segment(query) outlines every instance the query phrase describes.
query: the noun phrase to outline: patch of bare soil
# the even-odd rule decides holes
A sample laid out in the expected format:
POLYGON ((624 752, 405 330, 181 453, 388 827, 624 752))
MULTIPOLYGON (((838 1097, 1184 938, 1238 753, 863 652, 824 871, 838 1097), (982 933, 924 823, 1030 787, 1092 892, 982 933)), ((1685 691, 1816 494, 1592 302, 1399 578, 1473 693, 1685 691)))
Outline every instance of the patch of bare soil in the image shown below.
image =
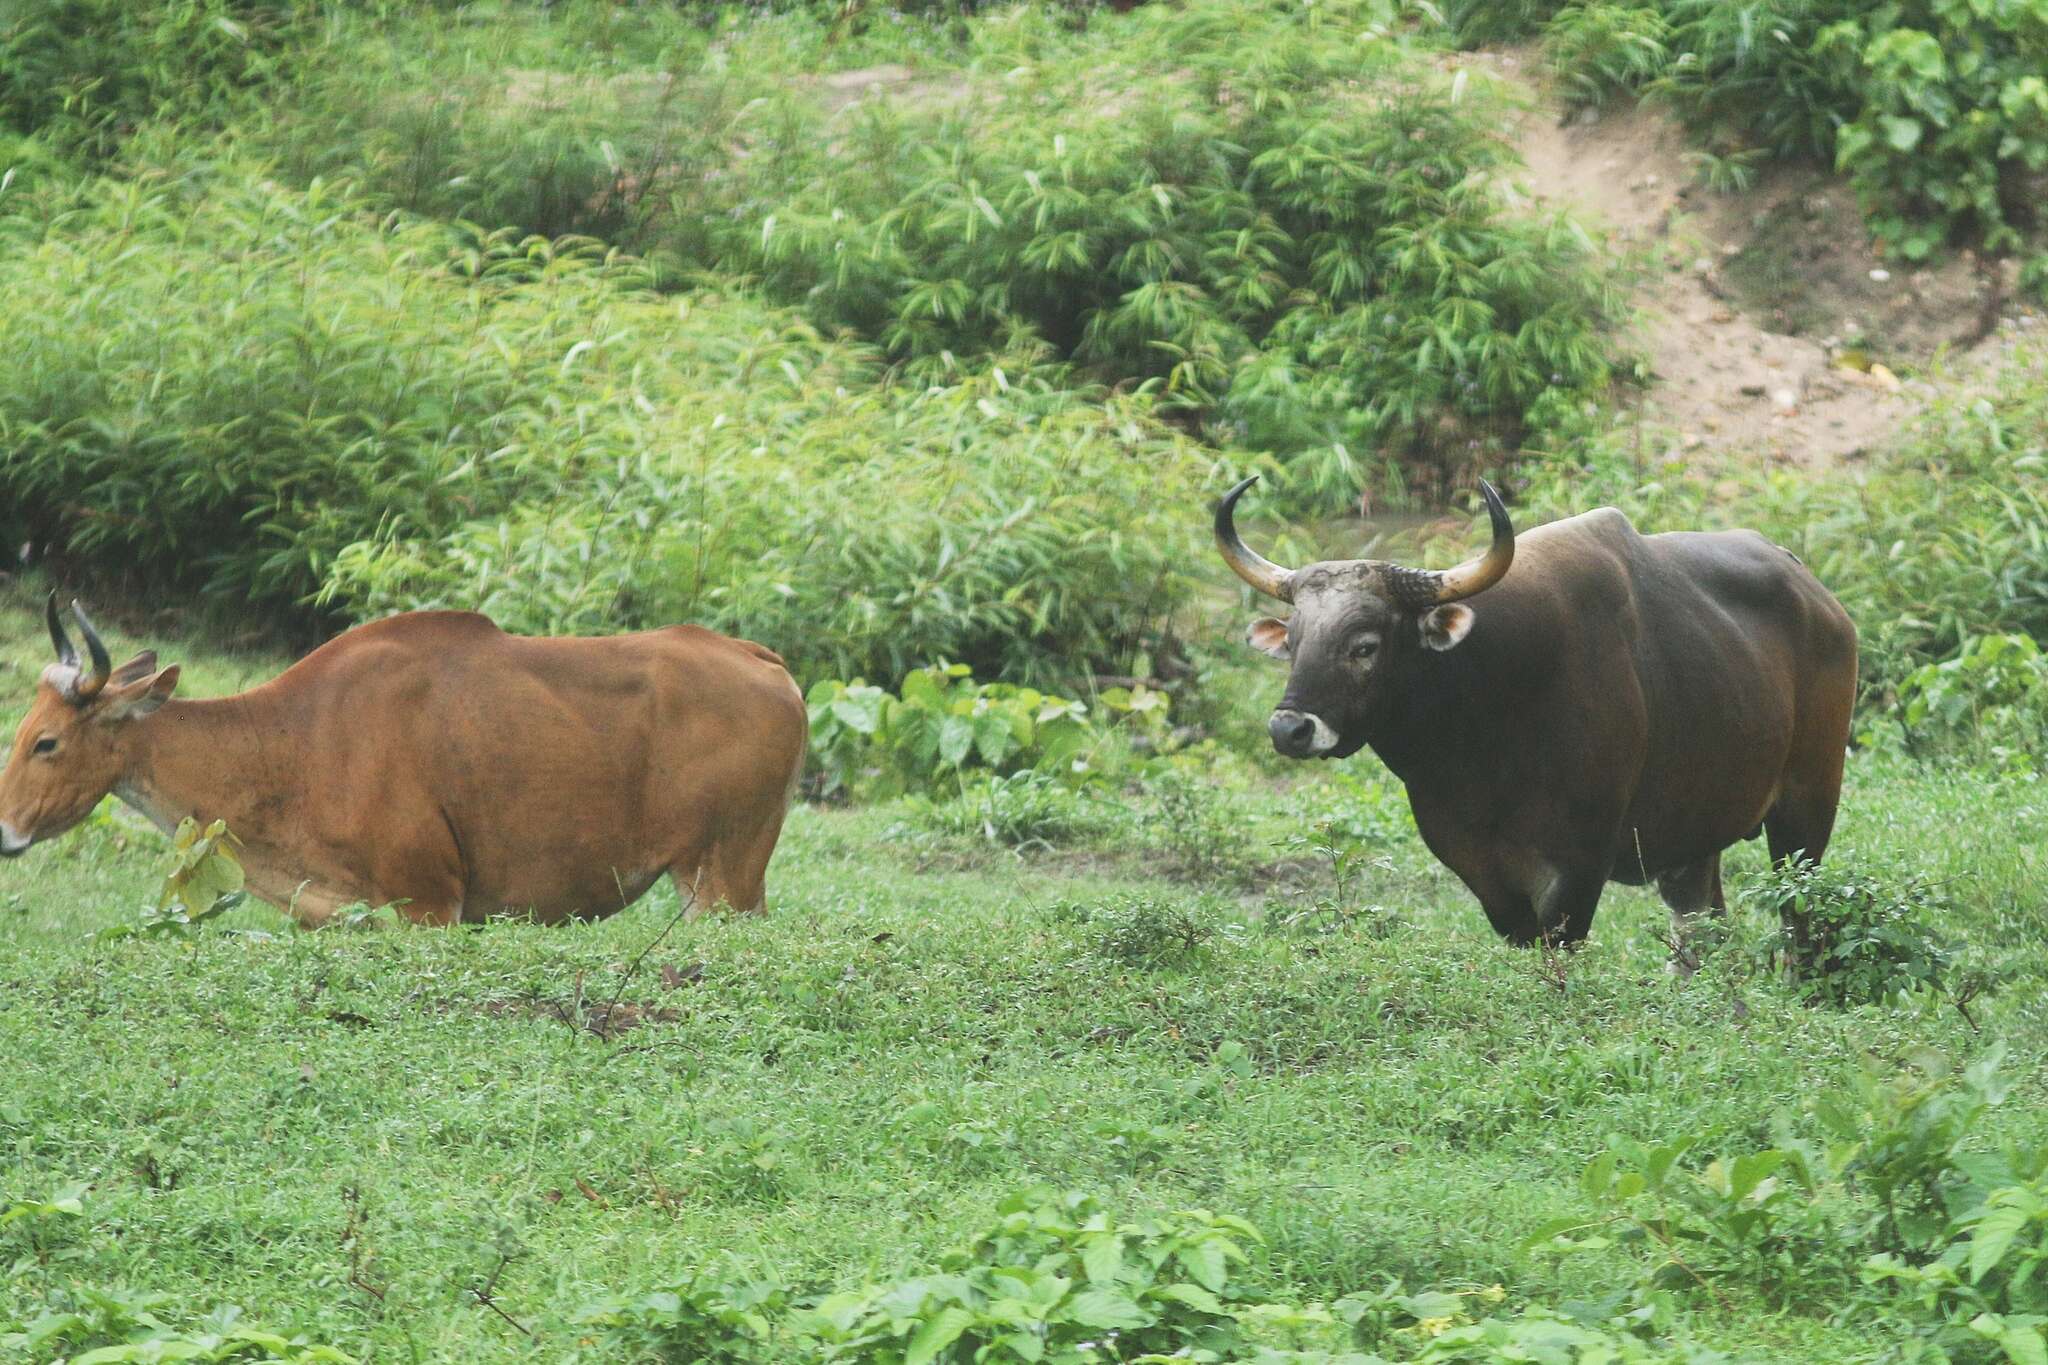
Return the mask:
POLYGON ((1928 374, 1936 367, 1970 373, 1993 367, 2002 346, 1982 344, 2033 320, 2028 310, 2010 307, 2010 278, 1965 253, 1919 270, 1895 266, 1876 253, 1846 182, 1812 170, 1776 171, 1745 192, 1718 195, 1698 186, 1684 130, 1665 111, 1642 104, 1565 114, 1542 88, 1533 51, 1462 53, 1446 60, 1505 81, 1525 106, 1506 131, 1528 168, 1512 189, 1533 207, 1559 210, 1599 232, 1637 265, 1635 347, 1648 361, 1653 381, 1644 395, 1641 414, 1652 457, 1682 461, 1686 450, 1706 446, 1804 466, 1855 458, 1893 438, 1934 392, 1928 374))

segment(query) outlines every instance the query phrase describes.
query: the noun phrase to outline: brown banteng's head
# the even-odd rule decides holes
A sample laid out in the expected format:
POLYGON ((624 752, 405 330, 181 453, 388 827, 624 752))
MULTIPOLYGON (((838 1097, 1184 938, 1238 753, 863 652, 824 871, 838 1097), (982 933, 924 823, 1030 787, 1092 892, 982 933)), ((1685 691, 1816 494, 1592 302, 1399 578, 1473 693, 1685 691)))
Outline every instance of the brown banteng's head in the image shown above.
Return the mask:
POLYGON ((1502 579, 1513 561, 1516 541, 1506 510, 1493 486, 1481 482, 1493 529, 1493 544, 1483 556, 1446 571, 1427 571, 1376 560, 1322 561, 1289 571, 1245 547, 1234 526, 1234 505, 1256 478, 1245 479, 1230 490, 1216 507, 1214 528, 1219 549, 1229 566, 1252 587, 1296 608, 1290 620, 1262 619, 1252 625, 1246 639, 1256 650, 1292 662, 1288 687, 1268 726, 1278 752, 1296 758, 1349 756, 1363 746, 1377 700, 1403 685, 1403 676, 1426 651, 1449 651, 1465 639, 1475 620, 1475 609, 1462 602, 1502 579))
POLYGON ((10 758, 0 776, 0 856, 17 856, 35 842, 61 835, 86 817, 122 780, 127 770, 129 723, 154 711, 173 695, 179 671, 176 666, 158 671, 154 652, 144 652, 116 671, 88 617, 75 601, 72 607, 89 656, 82 663, 60 620, 54 592, 46 605, 46 620, 58 660, 43 671, 33 703, 18 730, 10 758))

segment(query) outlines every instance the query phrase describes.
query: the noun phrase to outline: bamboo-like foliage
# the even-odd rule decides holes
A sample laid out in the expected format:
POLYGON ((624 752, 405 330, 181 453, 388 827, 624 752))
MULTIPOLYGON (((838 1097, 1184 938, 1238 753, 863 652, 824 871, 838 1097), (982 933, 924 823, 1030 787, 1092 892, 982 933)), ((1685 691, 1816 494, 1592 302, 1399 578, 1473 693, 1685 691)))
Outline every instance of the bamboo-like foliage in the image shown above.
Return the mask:
POLYGON ((171 184, 100 183, 52 215, 0 218, 0 289, 10 301, 10 364, 0 368, 0 504, 14 531, 177 584, 288 607, 316 596, 360 615, 419 605, 482 606, 516 629, 599 631, 688 619, 756 636, 785 649, 807 674, 890 676, 940 655, 1016 680, 1125 668, 1185 592, 1197 458, 1133 397, 1087 401, 1029 355, 929 388, 887 384, 867 347, 825 339, 798 316, 710 286, 679 298, 650 292, 645 269, 588 241, 525 239, 374 215, 355 191, 321 183, 299 193, 225 165, 171 184))
POLYGON ((93 160, 112 155, 136 125, 155 116, 218 124, 249 107, 247 96, 270 80, 310 6, 290 0, 16 0, 0 9, 0 131, 37 132, 65 151, 93 160))
POLYGON ((1305 6, 1214 0, 1101 20, 1082 35, 1031 11, 975 24, 964 68, 935 72, 914 92, 833 111, 740 47, 676 48, 666 77, 558 73, 543 100, 494 76, 384 100, 402 67, 320 67, 303 100, 309 130, 361 128, 353 146, 289 137, 297 165, 359 164, 382 191, 416 209, 605 235, 673 269, 743 273, 820 324, 867 338, 920 382, 948 382, 961 365, 1042 343, 1094 381, 1141 388, 1216 435, 1280 455, 1299 489, 1327 505, 1357 491, 1367 453, 1383 449, 1447 476, 1518 442, 1545 393, 1589 394, 1607 381, 1610 355, 1600 331, 1619 303, 1590 240, 1567 224, 1524 220, 1507 211, 1498 186, 1515 168, 1496 130, 1501 112, 1477 86, 1448 81, 1393 35, 1394 6, 1374 0, 1305 6))

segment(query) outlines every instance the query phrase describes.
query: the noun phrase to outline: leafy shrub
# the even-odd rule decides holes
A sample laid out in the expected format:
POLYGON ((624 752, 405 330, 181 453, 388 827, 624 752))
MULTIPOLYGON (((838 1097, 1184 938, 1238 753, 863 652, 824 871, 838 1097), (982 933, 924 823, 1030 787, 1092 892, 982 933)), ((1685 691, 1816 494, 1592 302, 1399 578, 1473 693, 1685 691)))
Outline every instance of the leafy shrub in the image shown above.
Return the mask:
POLYGON ((1934 1059, 1922 1062, 1922 1075, 1885 1087, 1867 1083, 1858 1097, 1820 1113, 1833 1131, 1854 1134, 1843 1168, 1882 1203, 1865 1224, 1879 1253, 1868 1258, 1863 1273, 1879 1307, 1898 1327, 1901 1341, 1887 1360, 2032 1363, 2048 1355, 2048 1291, 2040 1276, 2048 1255, 2048 1148, 2009 1149, 1998 1155, 1964 1152, 1964 1140, 1983 1115, 2004 1098, 2007 1087, 1995 1074, 2000 1054, 1996 1049, 1956 1077, 1934 1059))
POLYGON ((1814 1116, 1831 1141, 1828 1162, 1865 1202, 1853 1226, 1869 1249, 1896 1253, 1924 1251, 1937 1245, 1945 1222, 1977 1203, 1989 1185, 2011 1176, 2004 1161, 1965 1153, 1965 1145, 1982 1118, 2005 1099, 2010 1084, 1998 1074, 2005 1050, 1996 1045, 1959 1070, 1937 1053, 1918 1051, 1897 1075, 1867 1070, 1848 1090, 1823 1097, 1814 1106, 1814 1116))
POLYGON ((353 1365, 354 1358, 333 1347, 238 1324, 239 1316, 233 1309, 217 1316, 217 1321, 194 1331, 180 1331, 166 1324, 158 1314, 172 1303, 170 1294, 131 1295, 77 1287, 54 1294, 43 1314, 11 1331, 0 1321, 0 1345, 21 1353, 10 1357, 34 1365, 152 1365, 169 1360, 199 1365, 353 1365))
POLYGON ((1814 50, 1852 68, 1861 105, 1836 138, 1836 162, 1852 176, 1879 238, 1908 260, 1924 259, 1953 236, 1966 234, 1998 252, 2020 245, 2020 229, 2035 225, 2031 179, 2048 170, 2048 28, 2035 6, 1958 3, 1954 0, 1917 0, 1872 11, 1853 11, 1820 32, 1814 50))
POLYGON ((1749 1152, 1730 1159, 1712 1159, 1696 1170, 1682 1160, 1698 1145, 1696 1136, 1647 1146, 1619 1139, 1585 1168, 1579 1185, 1584 1196, 1606 1214, 1592 1221, 1569 1219, 1540 1228, 1529 1243, 1567 1252, 1598 1250, 1619 1241, 1648 1247, 1653 1255, 1646 1282, 1664 1288, 1707 1288, 1722 1279, 1737 1279, 1780 1303, 1798 1300, 1846 1277, 1850 1261, 1819 1198, 1828 1172, 1797 1144, 1749 1152))
POLYGON ((1939 991, 1950 984, 1957 962, 1957 945, 1936 931, 1932 921, 1949 909, 1946 900, 1924 881, 1892 879, 1854 869, 1853 856, 1844 850, 1823 866, 1804 859, 1775 867, 1746 892, 1746 898, 1771 909, 1786 906, 1798 927, 1783 929, 1767 943, 1767 952, 1786 955, 1800 975, 1799 990, 1809 1000, 1839 1005, 1885 1003, 1923 991, 1939 991))
POLYGON ((1885 1359, 1906 1362, 1941 1362, 1945 1365, 2032 1365, 2048 1356, 2048 1180, 2039 1176, 1991 1191, 1978 1206, 1956 1218, 1950 1226, 1950 1240, 1939 1256, 1919 1264, 1889 1253, 1872 1257, 1865 1270, 1867 1283, 1885 1293, 1884 1305, 1895 1319, 1903 1319, 1903 1342, 1885 1359))
POLYGON ((75 1185, 58 1190, 45 1198, 10 1198, 0 1203, 0 1252, 16 1252, 8 1272, 9 1277, 21 1275, 31 1267, 48 1263, 57 1253, 58 1246, 68 1234, 73 1223, 85 1216, 81 1199, 85 1186, 75 1185))
POLYGON ((1490 43, 1511 42, 1540 32, 1549 21, 1567 6, 1567 0, 1450 0, 1439 8, 1452 35, 1461 46, 1474 47, 1490 43))
MULTIPOLYGON (((165 1319, 175 1317, 176 1295, 152 1293, 134 1294, 74 1283, 53 1286, 32 1308, 34 1317, 14 1321, 0 1308, 0 1347, 6 1359, 30 1365, 152 1365, 169 1360, 204 1365, 353 1365, 353 1358, 332 1347, 242 1324, 240 1309, 224 1308, 195 1326, 184 1329, 165 1319)), ((87 1217, 81 1197, 84 1186, 74 1186, 45 1199, 0 1201, 0 1250, 16 1237, 24 1239, 28 1252, 0 1271, 0 1286, 17 1279, 25 1283, 28 1272, 55 1259, 60 1226, 67 1234, 87 1217)))
POLYGON ((1188 772, 1171 767, 1151 773, 1144 784, 1150 807, 1146 814, 1144 832, 1148 842, 1168 855, 1178 876, 1195 881, 1239 880, 1246 874, 1253 847, 1238 810, 1230 802, 1226 794, 1188 772))
POLYGON ((1953 659, 1922 665, 1902 680, 1893 712, 1907 747, 1917 754, 1959 750, 1984 754, 2003 767, 2031 770, 2048 744, 2048 658, 2030 635, 1984 635, 1968 642, 1953 659))
POLYGON ((1348 932, 1363 925, 1374 938, 1390 936, 1401 924, 1398 913, 1380 904, 1363 905, 1358 898, 1359 882, 1368 866, 1385 864, 1385 859, 1352 832, 1355 827, 1332 817, 1312 821, 1308 832, 1288 836, 1278 846, 1312 858, 1327 868, 1330 880, 1327 894, 1317 895, 1305 904, 1285 911, 1279 917, 1282 924, 1348 932))
MULTIPOLYGON (((929 788, 945 777, 976 767, 1000 774, 1032 770, 1050 777, 1073 777, 1087 773, 1090 759, 1105 742, 1106 722, 1122 713, 1156 729, 1164 724, 1165 698, 1159 693, 1118 689, 1104 694, 1100 718, 1085 703, 1006 683, 977 683, 967 664, 935 664, 906 674, 898 696, 857 679, 852 684, 829 679, 813 685, 808 696, 812 750, 830 790, 853 788, 873 796, 929 788)), ((991 799, 1026 798, 1030 785, 1006 786, 991 799)))
POLYGON ((1773 0, 1741 5, 1692 0, 1627 5, 1595 1, 1557 6, 1511 4, 1501 16, 1453 6, 1469 41, 1500 27, 1529 29, 1547 7, 1546 52, 1579 99, 1597 104, 1611 89, 1642 88, 1672 102, 1718 156, 1761 150, 1775 157, 1830 161, 1852 178, 1879 243, 1909 260, 1922 260, 1948 241, 1967 238, 2000 253, 2015 249, 2035 223, 2029 182, 2048 169, 2048 30, 2033 7, 1924 0, 1873 6, 1842 0, 1773 0))
POLYGON ((686 619, 784 646, 800 676, 897 675, 938 655, 1022 682, 1126 668, 1188 591, 1195 456, 1138 398, 1075 393, 1057 371, 997 368, 919 391, 883 382, 866 348, 825 340, 794 316, 724 292, 665 299, 646 290, 644 272, 588 243, 523 240, 369 217, 355 192, 327 185, 292 193, 229 166, 156 189, 99 184, 60 223, 0 218, 0 287, 8 291, 16 360, 0 376, 0 509, 7 528, 171 587, 200 586, 272 609, 301 611, 309 595, 359 617, 424 606, 477 607, 516 631, 594 633, 686 619))
MULTIPOLYGON (((1850 1090, 1818 1099, 1812 1111, 1828 1140, 1823 1146, 1791 1136, 1782 1117, 1775 1146, 1695 1164, 1690 1157, 1704 1144, 1696 1133, 1649 1146, 1619 1139, 1585 1168, 1580 1189, 1599 1216, 1558 1220, 1536 1231, 1528 1243, 1571 1254, 1631 1243, 1652 1251, 1643 1276, 1653 1286, 1702 1289, 1721 1298, 1722 1287, 1746 1286, 1776 1302, 1842 1300, 1858 1272, 1866 1282, 1888 1281, 1917 1297, 1921 1324, 1953 1336, 1952 1296, 1969 1287, 1951 1271, 1967 1262, 1986 1267, 2009 1248, 1988 1238, 1973 1249, 1952 1244, 1989 1228, 2021 1230, 2031 1224, 2032 1194, 2011 1188, 2037 1179, 2048 1166, 2048 1150, 1995 1155, 1968 1151, 1965 1144, 1984 1115, 2003 1100, 2008 1086, 1996 1074, 2004 1052, 1996 1047, 1958 1071, 1937 1055, 1922 1052, 1902 1074, 1869 1073, 1850 1090)), ((1905 1359, 1944 1359, 1906 1352, 1905 1359)))
POLYGON ((180 936, 238 906, 246 898, 244 869, 232 848, 236 841, 223 821, 216 820, 202 829, 196 820, 188 817, 177 827, 164 859, 165 872, 159 893, 134 922, 118 924, 95 934, 96 940, 110 941, 133 936, 180 936))
POLYGON ((588 1305, 576 1316, 579 1324, 603 1334, 604 1354, 596 1358, 691 1362, 695 1365, 754 1365, 782 1358, 773 1353, 778 1323, 790 1310, 790 1290, 776 1278, 758 1275, 736 1278, 740 1272, 699 1267, 669 1287, 642 1294, 615 1297, 588 1305))

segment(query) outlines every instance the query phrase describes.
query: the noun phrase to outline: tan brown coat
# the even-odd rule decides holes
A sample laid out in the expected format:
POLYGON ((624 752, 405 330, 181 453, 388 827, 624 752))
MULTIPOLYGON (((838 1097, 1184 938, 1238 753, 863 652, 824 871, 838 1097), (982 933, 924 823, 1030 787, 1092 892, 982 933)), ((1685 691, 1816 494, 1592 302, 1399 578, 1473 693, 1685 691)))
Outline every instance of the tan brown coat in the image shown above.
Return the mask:
POLYGON ((229 699, 173 701, 177 668, 156 671, 153 654, 106 674, 103 651, 81 616, 96 664, 80 667, 51 611, 61 663, 46 672, 0 783, 0 853, 15 854, 76 824, 110 791, 168 830, 184 818, 224 819, 239 838, 252 892, 315 925, 347 903, 398 904, 417 922, 441 924, 514 914, 546 922, 607 915, 636 900, 666 873, 698 907, 764 908, 764 878, 807 747, 806 707, 779 656, 764 647, 689 626, 605 639, 509 636, 483 615, 439 611, 393 617, 343 634, 265 685, 229 699))

